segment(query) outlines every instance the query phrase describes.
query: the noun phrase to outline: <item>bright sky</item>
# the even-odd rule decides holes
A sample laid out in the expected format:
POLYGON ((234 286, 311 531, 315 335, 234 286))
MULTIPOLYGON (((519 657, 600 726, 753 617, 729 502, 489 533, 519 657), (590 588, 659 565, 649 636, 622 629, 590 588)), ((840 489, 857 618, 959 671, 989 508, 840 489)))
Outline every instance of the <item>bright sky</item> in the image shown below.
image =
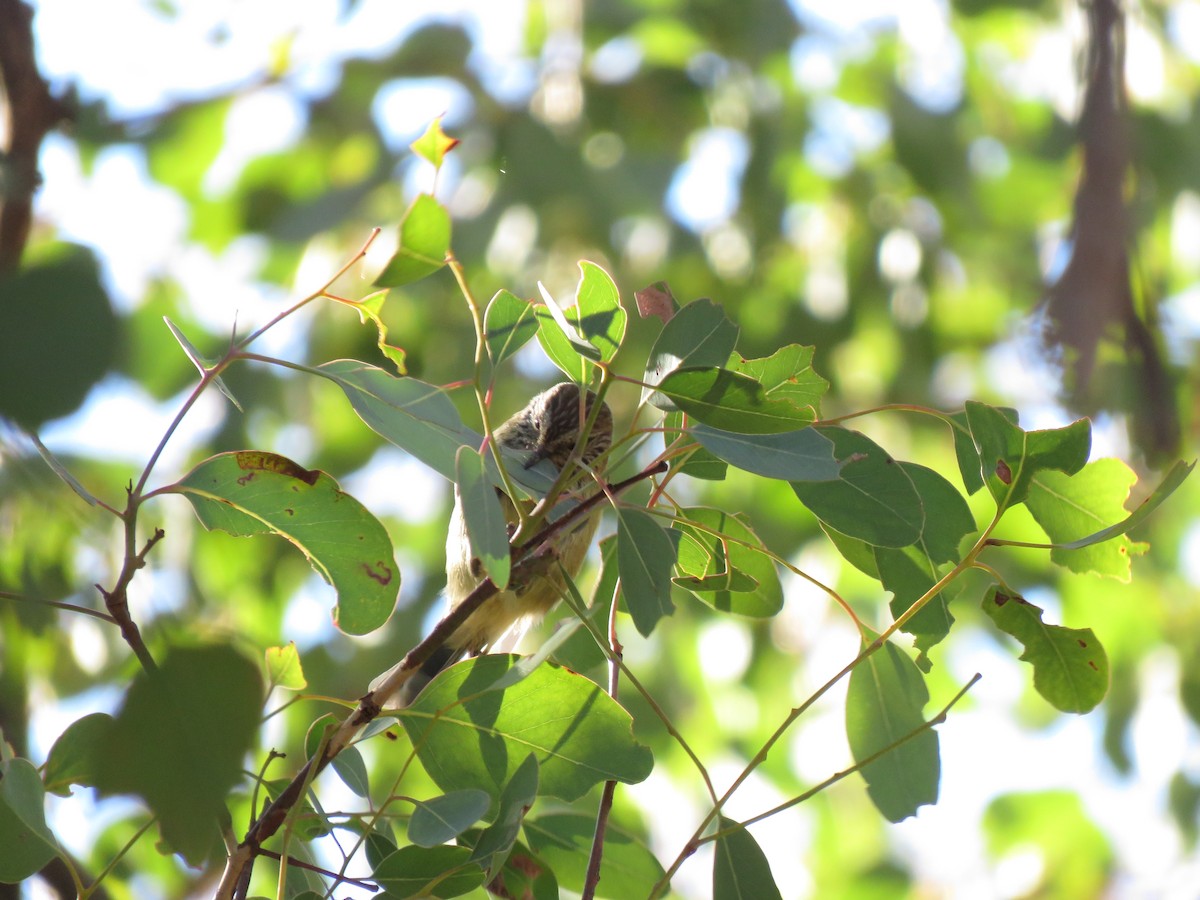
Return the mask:
MULTIPOLYGON (((133 120, 185 99, 257 81, 285 49, 292 63, 282 85, 248 93, 232 110, 229 144, 208 175, 208 189, 220 193, 248 158, 294 141, 305 129, 302 99, 331 92, 345 58, 388 53, 412 29, 430 17, 466 23, 476 42, 470 64, 499 99, 518 103, 535 88, 536 68, 522 53, 524 5, 520 0, 362 0, 344 20, 341 0, 197 0, 179 3, 177 16, 166 16, 144 0, 44 0, 33 4, 41 66, 55 84, 74 84, 85 99, 104 98, 114 116, 133 120)), ((961 682, 983 667, 989 673, 973 694, 974 709, 955 713, 943 728, 942 802, 892 832, 898 847, 943 897, 1014 897, 1036 874, 1037 858, 1025 856, 994 869, 969 827, 997 792, 1069 786, 1086 795, 1089 813, 1116 839, 1135 894, 1190 897, 1170 881, 1185 876, 1200 885, 1200 866, 1194 853, 1184 868, 1172 832, 1161 823, 1167 778, 1196 745, 1176 703, 1165 702, 1176 677, 1170 660, 1149 659, 1145 701, 1132 730, 1138 772, 1123 783, 1106 776, 1106 763, 1097 753, 1101 717, 1066 719, 1036 736, 1007 724, 1026 673, 987 639, 966 637, 950 662, 961 682)), ((106 149, 86 175, 70 140, 53 136, 44 147, 38 215, 100 252, 115 301, 125 309, 138 304, 150 279, 168 266, 192 296, 208 298, 196 315, 216 330, 266 321, 285 298, 251 279, 266 248, 250 236, 217 256, 185 243, 187 207, 172 192, 149 181, 141 150, 131 146, 106 149)), ((946 0, 793 0, 792 8, 808 30, 795 42, 791 58, 793 78, 816 97, 805 152, 817 170, 835 176, 887 139, 888 120, 879 112, 852 106, 830 95, 841 66, 861 55, 878 32, 894 30, 905 48, 900 78, 930 108, 950 108, 961 98, 964 58, 948 25, 946 0)), ((738 265, 745 250, 728 224, 739 204, 738 181, 749 157, 746 139, 736 127, 714 126, 691 136, 688 155, 665 190, 664 212, 712 242, 715 263, 738 265)), ((114 376, 103 382, 83 411, 44 430, 50 448, 140 461, 179 407, 180 397, 158 404, 135 385, 114 376), (113 420, 129 424, 119 431, 96 425, 113 420)), ((389 85, 377 100, 376 113, 394 149, 403 147, 435 116, 445 112, 448 128, 472 113, 468 92, 445 78, 389 85)), ((1000 60, 1012 87, 1069 111, 1077 101, 1070 17, 1060 29, 1049 29, 1028 60, 1000 60)), ((803 764, 814 778, 842 767, 849 757, 837 715, 826 715, 797 731, 806 753, 803 764)), ((1134 92, 1143 99, 1168 96, 1161 46, 1145 29, 1134 26, 1128 43, 1134 92)), ((757 828, 786 896, 801 896, 807 883, 791 839, 802 841, 802 817, 795 832, 757 828)), ((180 465, 190 447, 217 429, 229 406, 214 392, 192 412, 163 462, 166 472, 180 465)), ((1200 62, 1200 3, 1190 0, 1171 7, 1170 32, 1183 54, 1200 62)), ((592 61, 596 77, 617 80, 631 76, 640 59, 635 45, 618 40, 592 61)), ((881 266, 902 276, 921 246, 907 230, 881 248, 881 266)), ((42 753, 77 710, 40 706, 33 728, 42 753)), ((426 516, 438 486, 391 496, 397 516, 426 516)), ((366 487, 412 463, 386 452, 349 482, 366 487)), ((290 623, 327 621, 327 601, 306 593, 290 623)), ((657 776, 643 790, 649 809, 680 801, 673 786, 657 776)), ((699 898, 710 890, 704 865, 686 866, 677 887, 699 898)), ((711 638, 749 653, 745 629, 725 622, 711 638)), ((263 352, 284 354, 304 338, 302 331, 279 329, 263 352)), ((1200 199, 1178 211, 1178 230, 1200 231, 1200 199)), ((79 792, 69 803, 55 801, 60 825, 82 822, 79 792)), ((659 848, 675 847, 677 822, 655 824, 659 848)), ((979 148, 980 165, 1006 166, 1003 146, 979 148)), ((1200 330, 1195 301, 1183 304, 1178 316, 1200 330)), ((839 669, 852 650, 839 647, 840 655, 817 659, 839 669)), ((770 786, 755 782, 749 788, 770 806, 770 786)), ((600 157, 620 151, 618 142, 588 149, 600 157)), ((796 210, 799 234, 816 212, 796 210)), ((662 231, 642 222, 644 246, 662 231)), ((1195 255, 1195 242, 1180 241, 1178 253, 1195 255)), ((89 696, 89 709, 114 702, 89 696)), ((726 649, 722 661, 746 659, 726 649)), ((1188 540, 1200 548, 1200 528, 1188 540)))

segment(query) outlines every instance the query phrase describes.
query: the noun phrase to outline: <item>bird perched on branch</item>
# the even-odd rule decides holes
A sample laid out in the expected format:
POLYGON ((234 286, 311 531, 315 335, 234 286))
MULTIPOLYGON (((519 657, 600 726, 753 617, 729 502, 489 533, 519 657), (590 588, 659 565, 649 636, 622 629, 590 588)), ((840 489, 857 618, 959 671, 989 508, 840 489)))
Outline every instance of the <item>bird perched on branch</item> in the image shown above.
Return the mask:
MULTIPOLYGON (((538 621, 558 602, 564 589, 563 570, 573 579, 580 569, 597 529, 598 510, 549 537, 548 544, 562 566, 509 586, 484 602, 398 691, 396 703, 406 707, 435 675, 465 655, 475 655, 497 643, 516 623, 538 621)), ((603 401, 582 447, 579 440, 596 402, 595 395, 569 382, 557 385, 533 397, 526 406, 493 432, 497 445, 524 455, 527 469, 546 459, 561 472, 566 466, 591 466, 611 445, 613 422, 611 412, 603 401)), ((456 608, 486 577, 478 560, 472 557, 461 500, 457 491, 446 543, 447 612, 456 608)), ((498 489, 508 522, 515 524, 519 518, 511 500, 498 489)), ((579 477, 568 480, 566 490, 581 485, 587 475, 580 469, 579 477)), ((386 673, 371 684, 373 688, 391 673, 386 673)))

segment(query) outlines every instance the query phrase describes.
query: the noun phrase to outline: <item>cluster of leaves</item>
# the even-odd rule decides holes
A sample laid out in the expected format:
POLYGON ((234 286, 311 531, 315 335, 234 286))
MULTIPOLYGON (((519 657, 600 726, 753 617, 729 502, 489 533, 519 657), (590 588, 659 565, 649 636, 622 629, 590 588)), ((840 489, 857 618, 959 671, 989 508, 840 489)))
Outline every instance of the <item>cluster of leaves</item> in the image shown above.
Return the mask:
MULTIPOLYGON (((372 720, 358 741, 397 739, 396 721, 437 793, 420 799, 375 784, 357 744, 326 751, 342 723, 322 716, 310 727, 306 754, 331 768, 368 809, 331 815, 308 790, 320 764, 284 781, 242 775, 242 758, 257 747, 264 686, 303 689, 302 666, 294 648, 271 647, 261 668, 226 645, 175 646, 156 664, 118 603, 151 547, 127 554, 125 582, 104 593, 111 615, 144 663, 115 715, 87 715, 64 730, 40 772, 30 761, 5 757, 0 782, 0 834, 7 848, 0 878, 20 881, 61 852, 43 814, 44 793, 83 784, 106 794, 137 794, 155 815, 166 847, 200 865, 231 835, 230 798, 248 791, 251 816, 260 808, 259 794, 290 805, 280 851, 286 859, 309 860, 305 843, 339 830, 354 834, 372 868, 371 880, 393 896, 458 896, 484 884, 500 884, 512 895, 557 896, 557 885, 611 897, 660 896, 681 864, 703 843, 714 843, 713 896, 778 896, 767 860, 748 830, 723 812, 728 800, 792 725, 832 686, 848 676, 845 730, 871 800, 888 820, 900 821, 937 798, 940 763, 936 724, 960 693, 931 717, 928 651, 952 631, 950 604, 968 571, 980 569, 994 577, 981 606, 996 627, 1021 642, 1037 691, 1058 710, 1086 713, 1104 698, 1111 677, 1105 652, 1092 630, 1050 624, 986 560, 1005 544, 1039 547, 1072 571, 1127 575, 1136 546, 1125 536, 1183 481, 1192 467, 1179 463, 1133 514, 1123 512, 1133 475, 1120 461, 1090 460, 1090 429, 1085 419, 1057 429, 1026 431, 1012 411, 972 402, 958 413, 902 407, 943 421, 966 495, 987 488, 993 512, 981 527, 958 486, 930 467, 897 459, 845 421, 821 416, 827 382, 812 370, 813 347, 786 345, 764 358, 745 359, 737 350, 739 330, 713 301, 678 304, 662 285, 636 295, 643 322, 662 321, 640 377, 618 375, 612 365, 625 340, 627 316, 616 285, 603 267, 584 261, 573 303, 529 301, 502 290, 480 309, 451 250, 450 216, 432 195, 420 195, 401 222, 398 250, 375 280, 383 290, 404 285, 450 265, 476 323, 474 393, 488 434, 492 390, 502 366, 535 337, 546 357, 568 377, 601 393, 638 390, 638 414, 606 455, 609 472, 618 472, 656 440, 655 459, 628 482, 652 482, 648 497, 607 496, 616 518, 615 536, 601 543, 602 569, 588 604, 573 585, 564 598, 577 617, 530 659, 486 655, 445 670, 411 707, 372 720), (860 653, 789 713, 723 796, 715 791, 704 764, 665 715, 664 723, 692 759, 712 803, 672 863, 664 867, 638 838, 583 812, 576 803, 600 783, 638 784, 651 772, 653 755, 633 737, 631 717, 612 695, 622 678, 663 715, 614 644, 594 619, 624 611, 642 636, 661 628, 682 596, 692 596, 717 613, 766 620, 783 609, 780 567, 800 571, 765 544, 742 511, 685 505, 674 500, 676 477, 722 480, 730 467, 787 484, 843 557, 893 597, 883 626, 864 621, 827 585, 861 635, 860 653), (610 660, 610 690, 547 659, 581 626, 610 660), (998 522, 1015 507, 1025 507, 1047 535, 1037 545, 995 537, 998 522), (389 806, 409 804, 407 845, 397 839, 389 806), (585 872, 581 848, 590 845, 600 866, 585 872), (553 797, 564 805, 542 811, 536 797, 553 797), (915 659, 896 637, 911 635, 915 659)), ((147 491, 153 457, 118 515, 133 535, 143 502, 172 492, 188 498, 204 526, 239 535, 278 534, 297 546, 338 595, 333 619, 344 633, 362 636, 383 626, 395 604, 401 580, 386 528, 328 475, 268 451, 241 450, 213 455, 176 482, 147 491)), ((286 365, 334 383, 371 430, 457 484, 472 542, 494 585, 504 586, 515 563, 492 487, 555 499, 555 473, 524 469, 467 426, 443 387, 350 359, 309 366, 261 357, 248 349, 268 325, 207 361, 173 328, 203 376, 183 412, 210 384, 228 392, 221 373, 246 359, 286 365)), ((380 327, 379 347, 398 365, 379 318, 385 294, 354 301, 331 295, 328 284, 284 315, 321 296, 352 304, 380 327)), ((413 148, 437 167, 451 145, 436 126, 413 148)), ((849 773, 843 772, 751 821, 765 819, 849 773)), ((72 478, 83 499, 99 502, 72 478)))

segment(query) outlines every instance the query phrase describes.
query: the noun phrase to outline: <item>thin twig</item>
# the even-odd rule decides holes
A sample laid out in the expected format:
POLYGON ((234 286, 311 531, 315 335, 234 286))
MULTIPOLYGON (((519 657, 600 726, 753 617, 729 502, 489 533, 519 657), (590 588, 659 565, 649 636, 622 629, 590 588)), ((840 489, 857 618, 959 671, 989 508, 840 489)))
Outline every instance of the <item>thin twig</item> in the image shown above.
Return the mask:
MULTIPOLYGON (((349 884, 369 891, 373 893, 379 890, 379 886, 367 880, 350 877, 294 858, 288 857, 286 861, 287 865, 313 872, 332 879, 339 883, 349 884)), ((277 861, 283 861, 283 855, 274 851, 260 848, 258 854, 277 861)))
MULTIPOLYGON (((980 673, 976 673, 936 715, 919 726, 844 770, 838 772, 806 791, 786 802, 742 822, 740 827, 747 827, 809 799, 816 794, 849 775, 864 768, 925 731, 945 722, 948 712, 982 677, 980 673)), ((718 832, 703 838, 701 843, 713 840, 722 833, 718 832)))
MULTIPOLYGON (((382 702, 386 702, 436 650, 440 648, 474 611, 499 591, 491 579, 486 579, 437 624, 428 636, 405 655, 404 659, 376 688, 363 696, 356 707, 339 725, 322 749, 309 758, 292 780, 251 826, 236 853, 229 858, 216 894, 217 898, 231 898, 248 885, 254 857, 264 842, 276 833, 313 779, 350 743, 358 732, 382 711, 382 702)), ((579 504, 516 548, 512 553, 517 566, 524 566, 529 570, 545 565, 548 560, 536 552, 557 533, 590 513, 594 507, 608 500, 608 493, 598 493, 579 504)), ((619 493, 640 482, 662 472, 667 464, 657 463, 611 487, 611 493, 619 493)))
MULTIPOLYGON (((605 836, 616 787, 616 780, 608 780, 604 786, 598 807, 592 845, 582 893, 583 900, 593 900, 599 882, 605 836)), ((615 581, 609 612, 608 629, 609 651, 609 679, 608 692, 615 702, 618 698, 623 648, 618 638, 616 629, 621 583, 619 578, 615 581)))
POLYGON ((67 602, 27 596, 5 591, 0 591, 0 599, 32 603, 49 606, 94 617, 113 624, 118 624, 116 619, 107 613, 98 610, 67 602))
POLYGON ((104 598, 108 611, 121 630, 122 635, 137 657, 143 668, 148 672, 156 672, 157 666, 145 643, 137 626, 129 612, 128 603, 128 587, 137 571, 145 566, 148 553, 166 534, 161 528, 156 528, 140 552, 134 552, 136 507, 131 505, 130 511, 123 517, 125 521, 126 553, 121 572, 115 585, 111 591, 105 590, 100 584, 95 585, 104 598))

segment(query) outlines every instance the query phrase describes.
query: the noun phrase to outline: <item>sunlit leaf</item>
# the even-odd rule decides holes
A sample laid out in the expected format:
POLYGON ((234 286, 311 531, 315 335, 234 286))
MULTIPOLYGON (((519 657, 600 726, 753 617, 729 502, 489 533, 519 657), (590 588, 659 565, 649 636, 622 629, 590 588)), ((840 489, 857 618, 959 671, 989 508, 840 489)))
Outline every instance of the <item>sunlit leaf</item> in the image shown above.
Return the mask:
MULTIPOLYGON (((552 867, 562 885, 570 891, 581 892, 584 884, 589 853, 595 834, 595 816, 571 812, 563 812, 539 816, 525 821, 525 834, 532 850, 552 867)), ((647 896, 651 888, 664 874, 663 868, 643 842, 636 836, 610 822, 605 832, 604 850, 597 896, 617 900, 647 896)))
POLYGON ((446 155, 460 143, 459 139, 448 136, 441 128, 442 117, 438 116, 432 120, 423 134, 409 145, 412 151, 428 161, 436 168, 440 168, 446 155))
POLYGON ((595 263, 580 261, 581 278, 577 286, 574 304, 561 308, 539 283, 545 303, 536 309, 539 323, 538 338, 549 359, 575 382, 586 383, 592 370, 589 361, 608 362, 613 359, 624 337, 627 315, 620 303, 619 293, 610 275, 595 263))
POLYGON ((660 619, 673 613, 674 607, 670 597, 672 584, 671 574, 676 554, 676 538, 661 526, 655 517, 642 510, 619 506, 616 511, 618 518, 617 541, 618 565, 625 602, 636 627, 642 635, 648 636, 660 619))
POLYGON ((719 833, 715 843, 712 896, 714 900, 771 900, 782 897, 773 877, 767 858, 751 834, 737 823, 723 816, 718 816, 719 833))
POLYGON ((996 626, 1022 643, 1025 649, 1019 658, 1034 666, 1033 683, 1038 692, 1059 711, 1081 713, 1092 710, 1105 697, 1109 682, 1109 665, 1104 649, 1091 629, 1075 629, 1043 623, 1041 608, 997 585, 991 585, 981 605, 996 626))
POLYGON ((507 655, 486 655, 457 664, 438 675, 400 718, 427 772, 444 792, 480 788, 496 799, 529 753, 536 755, 540 768, 539 793, 574 801, 597 783, 612 779, 634 784, 646 778, 654 762, 648 748, 633 741, 630 716, 591 680, 548 663, 538 667, 524 679, 504 691, 487 691, 517 659, 507 655))
POLYGON ((1196 464, 1177 461, 1155 490, 1140 503, 1138 507, 1123 520, 1109 527, 1075 540, 1059 544, 1062 550, 1072 550, 1081 549, 1125 534, 1145 521, 1157 508, 1160 504, 1178 488, 1191 472, 1196 464))
POLYGON ((859 762, 892 745, 897 746, 859 771, 867 782, 868 794, 879 811, 890 821, 897 822, 915 814, 920 806, 937 802, 940 773, 939 741, 935 731, 928 729, 909 737, 925 724, 922 711, 930 696, 920 671, 910 658, 889 641, 854 668, 850 677, 846 705, 847 734, 854 759, 859 762))
POLYGON ((373 322, 377 332, 377 345, 382 354, 393 362, 399 375, 407 375, 406 360, 406 352, 403 348, 387 343, 388 329, 382 317, 382 309, 390 291, 383 289, 372 293, 358 301, 352 301, 337 297, 331 298, 353 308, 358 312, 361 323, 373 322))
MULTIPOLYGON (((1041 471, 1032 479, 1025 505, 1052 542, 1065 543, 1101 531, 1113 522, 1128 517, 1124 505, 1138 476, 1124 463, 1113 458, 1092 461, 1072 476, 1051 470, 1041 471)), ((1131 556, 1145 552, 1149 545, 1133 542, 1122 533, 1108 541, 1094 543, 1074 549, 1053 548, 1050 559, 1074 572, 1086 572, 1115 578, 1127 582, 1131 576, 1131 556)))
POLYGON ((537 334, 538 328, 535 305, 507 291, 502 289, 493 296, 485 311, 485 340, 489 356, 493 365, 498 366, 512 355, 537 334))
POLYGON ((1090 448, 1090 424, 1084 418, 1062 428, 1027 432, 1011 422, 1000 409, 970 401, 966 406, 967 419, 980 457, 984 482, 1002 508, 1024 502, 1032 480, 1038 472, 1050 469, 1059 470, 1069 475, 1079 471, 1087 461, 1090 448))
POLYGON ((684 367, 671 372, 658 384, 658 392, 666 396, 681 410, 702 423, 725 431, 754 434, 772 434, 799 430, 815 419, 811 405, 794 402, 785 396, 769 397, 762 385, 751 377, 720 367, 684 367))
POLYGON ((753 378, 762 385, 768 397, 773 400, 785 400, 792 405, 810 410, 812 422, 819 416, 820 401, 830 384, 815 372, 812 366, 814 347, 790 344, 778 349, 770 357, 755 359, 746 359, 735 353, 726 364, 727 368, 753 378))
POLYGON ((673 524, 687 539, 680 542, 677 567, 686 577, 675 579, 675 583, 691 591, 718 610, 758 618, 774 616, 783 606, 783 595, 776 567, 758 536, 738 517, 717 509, 694 507, 680 510, 673 524))
POLYGON ((265 663, 270 686, 293 690, 302 690, 308 685, 304 675, 298 650, 293 641, 279 647, 268 647, 265 652, 265 663))
POLYGON ((349 634, 366 634, 382 625, 392 613, 401 580, 390 541, 382 524, 359 502, 341 490, 336 481, 323 472, 304 469, 287 458, 263 451, 239 451, 216 455, 204 461, 168 490, 185 495, 205 527, 241 536, 274 533, 287 539, 303 552, 315 570, 338 591, 334 619, 339 628, 349 634))
POLYGON ((430 194, 419 194, 410 206, 400 224, 398 249, 373 282, 379 287, 393 287, 410 283, 432 274, 445 264, 451 237, 451 220, 447 210, 430 194))

